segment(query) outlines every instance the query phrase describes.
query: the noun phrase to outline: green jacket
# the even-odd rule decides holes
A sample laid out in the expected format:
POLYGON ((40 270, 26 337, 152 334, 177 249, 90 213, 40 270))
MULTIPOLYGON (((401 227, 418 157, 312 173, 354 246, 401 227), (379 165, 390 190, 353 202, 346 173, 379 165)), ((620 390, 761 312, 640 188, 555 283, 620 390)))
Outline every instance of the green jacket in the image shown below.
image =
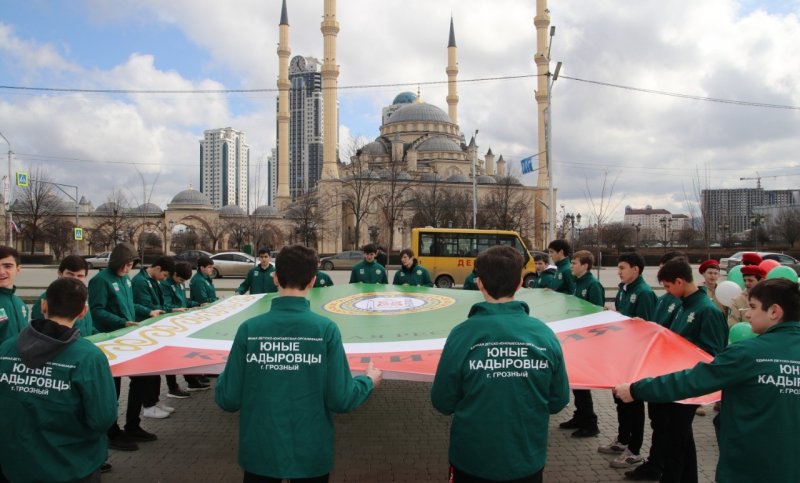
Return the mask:
POLYGON ((657 303, 652 321, 657 323, 667 328, 671 326, 672 322, 679 310, 682 304, 680 299, 666 292, 657 299, 657 303))
POLYGON ((199 307, 198 303, 192 300, 187 300, 185 285, 176 283, 172 277, 169 277, 161 282, 160 285, 164 302, 164 306, 166 310, 171 311, 177 308, 188 308, 199 307))
MULTIPOLYGON (((93 323, 90 310, 87 310, 86 317, 75 321, 74 327, 79 330, 82 337, 87 337, 97 333, 93 323)), ((45 317, 41 310, 41 301, 45 299, 46 295, 46 290, 39 297, 32 307, 31 312, 31 320, 35 320, 44 319, 45 317)))
POLYGON ((800 322, 783 322, 772 327, 756 338, 732 344, 719 353, 711 363, 699 363, 694 368, 655 378, 647 378, 632 384, 632 394, 638 399, 657 402, 674 401, 722 390, 722 402, 718 437, 719 451, 716 480, 720 482, 800 482, 800 466, 797 453, 797 435, 800 431, 800 412, 798 408, 798 389, 800 385, 800 363, 798 355, 800 344, 800 322))
POLYGON ((300 297, 278 297, 272 300, 269 312, 245 321, 238 329, 224 370, 218 379, 215 391, 215 401, 225 411, 241 411, 240 426, 239 463, 247 472, 287 479, 317 476, 329 473, 333 463, 334 430, 332 413, 348 413, 365 402, 372 390, 372 381, 366 376, 352 377, 338 327, 331 320, 311 312, 308 300, 300 297))
POLYGON ((313 288, 326 287, 333 286, 334 284, 330 276, 326 273, 321 271, 317 271, 317 277, 313 288))
POLYGON ((119 276, 108 267, 99 272, 89 281, 88 288, 91 317, 98 332, 110 332, 125 327, 126 321, 136 321, 136 315, 134 307, 131 279, 126 275, 119 276))
POLYGON ((619 283, 619 290, 615 299, 615 307, 618 312, 629 317, 638 317, 648 321, 652 321, 654 317, 655 309, 657 302, 657 298, 651 287, 647 283, 641 275, 626 287, 624 283, 619 283))
POLYGON ((568 294, 570 295, 574 293, 575 289, 575 279, 571 272, 571 259, 568 257, 556 262, 557 272, 555 276, 556 280, 556 287, 553 289, 558 292, 568 294))
POLYGON ((87 476, 99 468, 108 456, 107 430, 117 419, 117 396, 107 358, 94 344, 78 336, 77 331, 65 328, 47 320, 35 320, 23 332, 0 345, 0 463, 7 478, 15 482, 59 482, 74 481, 87 476))
POLYGON ((132 280, 132 289, 134 304, 134 308, 136 315, 136 321, 142 321, 150 318, 150 312, 154 310, 162 310, 167 311, 164 304, 163 294, 159 282, 154 279, 147 273, 146 268, 142 268, 139 272, 132 280))
POLYGON ((403 266, 395 273, 393 280, 393 285, 399 285, 420 286, 433 287, 433 283, 431 280, 430 275, 427 269, 416 262, 414 262, 410 270, 403 266))
POLYGON ((591 272, 587 272, 581 277, 576 279, 575 291, 574 295, 595 305, 603 307, 605 303, 605 293, 604 288, 601 283, 597 280, 591 272))
POLYGON ((270 264, 263 270, 259 264, 249 270, 245 278, 236 291, 237 294, 241 295, 246 294, 249 290, 250 294, 277 293, 277 287, 273 280, 273 274, 275 270, 274 266, 270 264))
POLYGON ((515 479, 538 472, 545 464, 547 448, 549 415, 559 412, 569 402, 569 388, 561 346, 552 330, 540 320, 530 317, 528 305, 518 300, 500 304, 480 303, 473 305, 467 320, 451 330, 443 349, 431 391, 433 407, 444 414, 453 414, 450 439, 449 460, 458 469, 479 477, 494 480, 515 479))
POLYGON ((560 283, 556 276, 556 269, 549 268, 538 274, 533 288, 548 288, 554 290, 558 287, 560 283))
POLYGON ((15 295, 16 287, 11 289, 5 288, 0 288, 0 343, 20 333, 28 324, 28 311, 27 307, 21 299, 15 295))
POLYGON ((463 285, 463 290, 473 290, 478 291, 479 289, 475 280, 476 280, 477 276, 475 271, 472 271, 466 278, 463 285))
POLYGON ((728 342, 729 330, 726 319, 722 313, 704 291, 698 290, 687 297, 682 298, 682 305, 669 328, 713 356, 721 352, 726 346, 728 342))
POLYGON ((351 271, 351 274, 349 283, 356 283, 360 282, 367 283, 377 283, 388 284, 388 279, 386 269, 382 265, 375 261, 368 263, 364 260, 355 265, 351 271))
POLYGON ((190 280, 190 299, 198 304, 214 302, 218 300, 212 279, 204 275, 199 271, 190 280))

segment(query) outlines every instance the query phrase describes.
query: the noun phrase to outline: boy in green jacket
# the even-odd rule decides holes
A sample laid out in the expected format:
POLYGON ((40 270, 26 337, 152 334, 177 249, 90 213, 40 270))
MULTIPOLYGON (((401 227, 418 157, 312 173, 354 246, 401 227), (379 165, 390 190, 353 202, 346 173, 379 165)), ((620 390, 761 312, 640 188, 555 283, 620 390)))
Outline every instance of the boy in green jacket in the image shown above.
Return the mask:
POLYGON ((548 252, 552 261, 556 264, 557 269, 555 286, 552 288, 558 292, 570 295, 574 293, 575 285, 575 280, 571 272, 571 261, 570 257, 572 252, 569 242, 563 239, 558 239, 550 242, 548 246, 548 252))
MULTIPOLYGON (((580 298, 600 307, 604 307, 605 301, 605 295, 604 288, 591 272, 594 261, 592 253, 585 250, 581 250, 572 255, 571 271, 576 281, 576 290, 574 295, 580 298)), ((558 425, 563 429, 576 429, 570 436, 580 438, 597 436, 599 432, 597 416, 593 409, 593 402, 590 390, 582 389, 574 389, 573 393, 575 401, 575 410, 571 419, 558 425)))
MULTIPOLYGON (((88 273, 88 265, 83 257, 76 255, 69 255, 61 261, 58 270, 58 278, 74 278, 79 280, 85 284, 88 273)), ((75 322, 74 326, 80 333, 81 337, 87 337, 92 335, 97 332, 94 327, 90 312, 87 310, 85 316, 75 322)), ((45 300, 46 294, 45 290, 31 308, 31 316, 32 320, 44 319, 45 317, 41 309, 41 303, 45 300)))
POLYGON ((214 261, 210 258, 206 256, 202 256, 198 258, 197 273, 191 278, 190 285, 190 296, 191 300, 200 305, 212 303, 218 300, 211 276, 213 272, 214 261))
POLYGON ((60 278, 49 285, 42 305, 49 318, 34 320, 17 335, 0 345, 0 464, 5 477, 14 482, 55 482, 100 481, 100 468, 108 454, 106 431, 117 417, 117 405, 114 385, 107 358, 95 345, 82 338, 74 326, 75 321, 86 313, 87 288, 81 281, 70 278, 60 278))
POLYGON ((359 283, 388 284, 388 277, 385 267, 375 260, 377 249, 374 244, 368 244, 363 247, 364 259, 352 268, 349 283, 359 283))
POLYGON ((23 301, 15 294, 16 288, 14 284, 16 277, 20 272, 19 255, 16 249, 5 246, 0 246, 0 343, 20 333, 28 324, 28 310, 23 301))
POLYGON ((247 293, 254 294, 273 293, 277 292, 277 288, 273 279, 275 269, 270 263, 270 253, 266 248, 260 248, 258 254, 259 263, 248 272, 245 278, 236 291, 237 294, 242 295, 247 293))
POLYGON ((395 274, 393 281, 393 285, 399 285, 420 286, 433 287, 429 272, 426 268, 418 264, 414 256, 414 252, 410 249, 404 249, 400 252, 401 256, 401 267, 395 274))
POLYGON ((549 415, 559 412, 569 402, 569 388, 561 346, 552 330, 540 320, 530 317, 527 304, 514 300, 514 294, 521 286, 522 257, 514 248, 507 246, 494 246, 480 253, 476 259, 477 283, 485 301, 472 306, 467 320, 452 329, 442 352, 431 391, 431 398, 434 408, 446 415, 453 414, 449 453, 451 482, 497 480, 541 481, 546 459, 549 415))
POLYGON ((479 290, 476 282, 477 276, 474 268, 466 278, 463 285, 462 290, 470 290, 477 291, 479 290))
POLYGON ((364 403, 381 380, 381 372, 370 363, 364 376, 352 377, 338 327, 329 319, 311 312, 307 296, 314 283, 318 260, 315 250, 299 245, 282 248, 277 258, 276 274, 279 297, 272 299, 270 312, 245 321, 238 329, 224 370, 219 377, 215 390, 215 400, 222 409, 230 412, 241 411, 240 426, 239 462, 245 472, 244 481, 279 481, 283 479, 311 478, 315 481, 327 481, 333 462, 334 431, 332 413, 350 412, 364 403))
POLYGON ((615 391, 623 400, 674 401, 722 390, 722 401, 718 439, 720 452, 715 479, 720 482, 787 481, 800 481, 800 461, 797 457, 797 435, 800 431, 800 413, 797 401, 800 384, 800 362, 797 357, 800 337, 800 292, 796 283, 781 278, 759 282, 749 293, 750 308, 746 316, 758 337, 727 346, 709 363, 698 363, 694 368, 618 386, 615 391))
POLYGON ((540 253, 536 253, 533 257, 535 266, 538 274, 535 284, 533 288, 546 288, 555 290, 559 284, 559 282, 556 278, 557 271, 555 267, 549 265, 549 257, 540 253))

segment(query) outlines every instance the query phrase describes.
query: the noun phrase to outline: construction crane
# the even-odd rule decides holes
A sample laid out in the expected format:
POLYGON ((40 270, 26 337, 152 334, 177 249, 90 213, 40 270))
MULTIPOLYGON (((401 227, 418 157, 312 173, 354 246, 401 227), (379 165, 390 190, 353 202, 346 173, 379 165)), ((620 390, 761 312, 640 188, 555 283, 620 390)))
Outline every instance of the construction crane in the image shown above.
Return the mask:
POLYGON ((757 180, 757 189, 761 189, 761 179, 764 178, 778 178, 787 176, 787 175, 765 176, 761 177, 757 171, 756 173, 756 177, 741 177, 738 179, 743 180, 757 180))

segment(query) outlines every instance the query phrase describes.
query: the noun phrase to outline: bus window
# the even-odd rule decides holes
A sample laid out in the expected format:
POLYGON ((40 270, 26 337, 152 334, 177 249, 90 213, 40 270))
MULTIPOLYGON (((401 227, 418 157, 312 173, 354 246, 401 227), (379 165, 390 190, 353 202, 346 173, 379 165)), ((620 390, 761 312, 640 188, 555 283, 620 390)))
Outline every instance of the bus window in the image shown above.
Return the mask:
POLYGON ((433 251, 434 241, 434 234, 428 233, 424 233, 420 235, 419 247, 417 249, 417 254, 420 256, 430 256, 434 255, 433 251))

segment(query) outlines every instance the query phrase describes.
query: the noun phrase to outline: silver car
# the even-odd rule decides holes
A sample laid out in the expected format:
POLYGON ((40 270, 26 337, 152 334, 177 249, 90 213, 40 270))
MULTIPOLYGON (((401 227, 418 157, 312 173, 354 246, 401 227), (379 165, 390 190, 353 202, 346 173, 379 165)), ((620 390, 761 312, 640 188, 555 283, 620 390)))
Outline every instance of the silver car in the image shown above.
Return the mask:
POLYGON ((111 252, 103 252, 90 257, 85 258, 89 269, 97 268, 98 269, 103 268, 107 268, 110 255, 111 252))
POLYGON ((245 277, 248 271, 254 267, 257 262, 253 256, 242 252, 223 252, 215 254, 210 257, 214 263, 214 267, 211 276, 212 278, 227 277, 245 277))
POLYGON ((344 251, 332 256, 321 258, 321 267, 323 270, 346 269, 351 269, 358 263, 364 259, 364 254, 360 251, 344 251))

